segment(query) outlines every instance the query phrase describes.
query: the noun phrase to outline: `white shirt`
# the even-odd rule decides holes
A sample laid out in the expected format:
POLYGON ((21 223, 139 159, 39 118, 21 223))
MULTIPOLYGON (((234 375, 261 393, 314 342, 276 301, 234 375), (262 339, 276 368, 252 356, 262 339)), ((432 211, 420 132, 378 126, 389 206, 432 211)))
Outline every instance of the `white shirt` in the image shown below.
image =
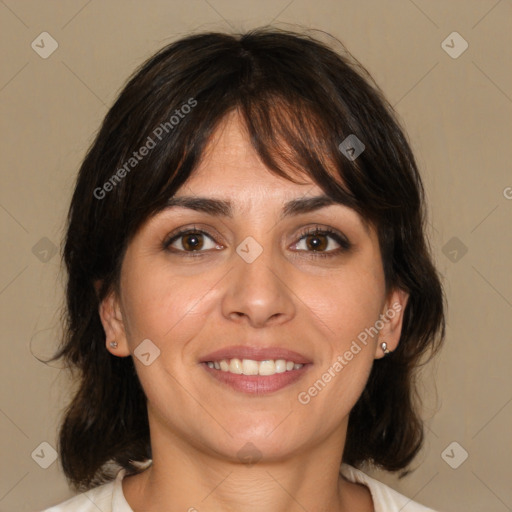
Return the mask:
MULTIPOLYGON (((134 512, 125 499, 122 488, 122 480, 125 474, 125 469, 121 469, 114 480, 71 498, 55 506, 48 508, 40 512, 134 512)), ((409 499, 382 483, 372 478, 361 471, 347 464, 342 464, 340 472, 351 482, 364 484, 369 488, 374 504, 375 512, 436 512, 431 509, 423 506, 409 499)))

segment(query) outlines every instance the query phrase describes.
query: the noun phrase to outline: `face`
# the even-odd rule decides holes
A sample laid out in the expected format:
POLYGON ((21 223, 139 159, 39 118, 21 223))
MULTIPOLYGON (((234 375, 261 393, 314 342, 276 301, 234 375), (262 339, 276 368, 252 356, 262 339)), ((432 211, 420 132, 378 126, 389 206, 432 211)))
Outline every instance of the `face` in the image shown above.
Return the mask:
POLYGON ((119 295, 110 294, 99 309, 107 337, 107 349, 115 356, 132 356, 147 399, 151 430, 186 442, 189 446, 233 460, 240 458, 250 442, 261 456, 272 460, 311 448, 330 439, 343 440, 349 413, 363 390, 374 360, 383 356, 380 344, 384 340, 392 351, 398 342, 407 295, 397 290, 386 296, 381 256, 375 230, 366 227, 357 212, 337 203, 306 211, 298 201, 325 195, 322 190, 305 176, 299 185, 270 173, 259 160, 235 115, 228 116, 214 135, 199 167, 173 198, 182 200, 145 222, 128 247, 122 266, 119 295), (119 343, 116 350, 108 346, 114 338, 119 343), (216 203, 198 202, 199 198, 224 202, 216 203), (284 207, 295 200, 295 208, 284 207))

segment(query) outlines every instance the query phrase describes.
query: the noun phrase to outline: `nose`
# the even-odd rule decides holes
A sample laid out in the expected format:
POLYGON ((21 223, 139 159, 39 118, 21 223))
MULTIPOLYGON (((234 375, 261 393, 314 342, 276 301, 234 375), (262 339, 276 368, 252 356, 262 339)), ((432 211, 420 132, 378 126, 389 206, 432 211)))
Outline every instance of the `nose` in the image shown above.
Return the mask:
POLYGON ((290 275, 286 273, 285 262, 277 258, 274 251, 264 248, 260 255, 253 261, 246 259, 237 253, 233 254, 234 267, 227 276, 229 281, 222 300, 222 314, 231 321, 240 323, 247 322, 251 327, 259 328, 269 325, 278 325, 291 320, 296 312, 295 296, 289 281, 290 275))

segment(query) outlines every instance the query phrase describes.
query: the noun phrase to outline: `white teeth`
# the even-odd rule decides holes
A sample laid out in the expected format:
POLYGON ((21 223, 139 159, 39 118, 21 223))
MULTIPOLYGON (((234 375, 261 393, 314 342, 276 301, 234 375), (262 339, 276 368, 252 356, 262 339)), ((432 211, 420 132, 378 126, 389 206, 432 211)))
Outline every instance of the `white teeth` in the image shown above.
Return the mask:
POLYGON ((211 361, 207 362, 208 367, 215 369, 236 374, 269 376, 287 371, 297 370, 303 367, 303 364, 287 361, 283 359, 258 361, 254 360, 246 359, 241 360, 237 358, 229 360, 224 359, 219 361, 211 361))
POLYGON ((242 362, 242 373, 245 375, 258 375, 259 364, 257 361, 246 359, 245 358, 242 362))
POLYGON ((266 361, 261 361, 259 364, 259 375, 272 375, 276 373, 276 370, 274 361, 270 360, 264 360, 266 361))
POLYGON ((286 371, 286 360, 283 359, 279 359, 275 361, 275 367, 276 373, 282 373, 286 371))
POLYGON ((229 372, 236 374, 242 374, 242 363, 239 359, 235 358, 230 361, 229 368, 229 372))

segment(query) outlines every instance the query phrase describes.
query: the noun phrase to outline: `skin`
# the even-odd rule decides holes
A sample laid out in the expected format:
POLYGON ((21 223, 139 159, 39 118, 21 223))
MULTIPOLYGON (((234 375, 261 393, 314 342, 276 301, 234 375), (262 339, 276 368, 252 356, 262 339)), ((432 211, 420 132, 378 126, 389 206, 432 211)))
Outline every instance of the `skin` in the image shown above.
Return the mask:
MULTIPOLYGON (((296 512, 300 510, 354 512, 375 510, 367 487, 349 482, 339 475, 349 413, 363 390, 375 359, 384 356, 379 344, 384 340, 392 351, 398 344, 407 294, 397 289, 386 295, 378 238, 374 229, 367 230, 357 212, 338 204, 279 220, 285 201, 324 194, 307 176, 299 185, 270 173, 256 155, 236 114, 229 114, 216 131, 198 168, 175 196, 201 196, 232 201, 233 218, 221 217, 176 206, 157 214, 144 224, 129 245, 122 266, 119 293, 113 292, 100 304, 100 314, 106 335, 106 348, 116 357, 132 356, 143 339, 150 339, 161 353, 148 367, 134 357, 137 373, 148 399, 153 464, 142 473, 123 479, 123 492, 134 512, 167 510, 296 512), (301 353, 314 362, 301 380, 268 395, 246 395, 216 381, 199 362, 200 357, 220 348, 237 344, 265 347, 283 347, 301 353), (305 391, 349 348, 354 339, 398 303, 402 308, 362 349, 307 405, 297 401, 298 392, 305 391), (353 248, 327 258, 315 257, 314 247, 301 237, 304 227, 332 228, 349 238, 353 248), (173 243, 174 252, 162 246, 168 235, 182 227, 205 232, 199 257, 191 257, 190 238, 182 237, 173 243), (264 249, 260 256, 248 264, 235 249, 249 235, 264 249), (248 466, 236 454, 250 441, 262 459, 248 466), (114 339, 119 345, 114 350, 108 343, 114 339)), ((320 236, 323 251, 333 253, 341 246, 328 235, 320 236)))

